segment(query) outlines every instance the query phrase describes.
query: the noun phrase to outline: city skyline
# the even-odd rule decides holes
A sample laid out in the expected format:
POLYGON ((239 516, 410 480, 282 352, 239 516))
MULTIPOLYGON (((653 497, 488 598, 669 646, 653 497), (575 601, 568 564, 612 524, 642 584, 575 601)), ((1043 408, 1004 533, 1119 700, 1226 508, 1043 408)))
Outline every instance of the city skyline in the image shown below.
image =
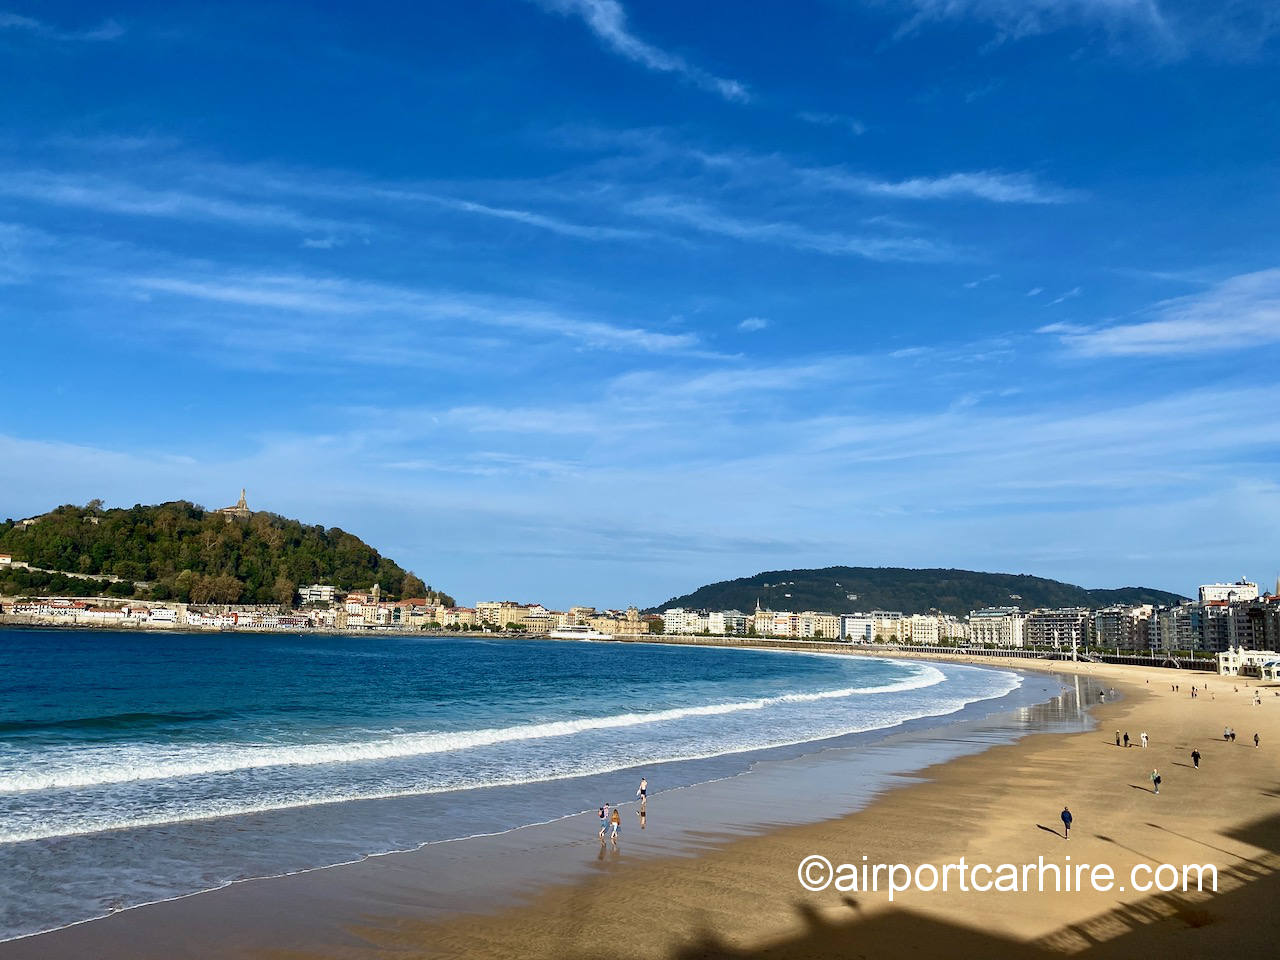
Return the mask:
POLYGON ((215 509, 247 486, 251 507, 347 530, 454 596, 649 606, 711 582, 780 569, 856 564, 1029 573, 1090 587, 1149 586, 1189 595, 1207 577, 1275 583, 1280 523, 1280 385, 1280 256, 1274 75, 1278 20, 1265 4, 884 0, 752 8, 580 0, 499 0, 483 5, 340 9, 0 3, 0 75, 15 94, 0 105, 0 298, 8 348, 0 465, 7 515, 27 516, 101 496, 111 507, 187 498, 215 509))

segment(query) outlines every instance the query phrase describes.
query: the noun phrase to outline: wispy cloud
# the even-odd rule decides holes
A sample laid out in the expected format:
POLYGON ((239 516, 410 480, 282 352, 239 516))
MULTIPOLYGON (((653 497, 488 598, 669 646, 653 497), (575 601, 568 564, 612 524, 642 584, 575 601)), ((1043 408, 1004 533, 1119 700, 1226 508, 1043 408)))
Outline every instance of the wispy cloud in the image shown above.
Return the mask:
POLYGON ((897 179, 876 176, 839 166, 808 166, 777 153, 761 154, 743 150, 706 149, 676 141, 661 130, 640 130, 612 134, 599 130, 586 137, 587 142, 616 143, 619 147, 657 159, 691 161, 743 183, 769 183, 790 191, 827 192, 911 201, 957 199, 975 199, 998 203, 1029 204, 1061 204, 1085 199, 1085 192, 1046 183, 1031 172, 990 170, 962 171, 897 179))
POLYGON ((859 137, 866 132, 866 126, 857 118, 843 114, 807 111, 803 111, 797 114, 798 118, 813 125, 833 127, 845 130, 859 137))
POLYGON ((124 28, 113 20, 107 20, 94 28, 83 30, 66 30, 55 27, 44 21, 21 15, 0 11, 0 30, 8 29, 26 32, 47 39, 62 41, 104 41, 117 39, 125 33, 124 28))
POLYGON ((400 334, 398 325, 406 322, 430 329, 476 325, 567 338, 583 346, 597 349, 632 350, 654 353, 692 352, 699 348, 699 338, 693 333, 670 333, 570 315, 536 303, 322 277, 287 274, 231 274, 193 279, 185 276, 135 276, 126 281, 128 286, 140 291, 244 307, 314 316, 363 317, 385 316, 395 321, 393 332, 400 334))
POLYGON ((630 30, 625 9, 618 0, 533 0, 541 6, 562 15, 578 17, 613 51, 652 70, 680 75, 697 85, 730 101, 743 102, 750 100, 750 95, 743 83, 717 76, 690 63, 681 56, 661 49, 639 38, 630 30))
POLYGON ((1094 326, 1055 324, 1040 328, 1040 332, 1058 336, 1062 343, 1076 353, 1087 356, 1156 356, 1252 349, 1264 344, 1280 343, 1280 267, 1230 278, 1205 293, 1163 301, 1147 311, 1145 316, 1134 321, 1094 326))
POLYGON ((1136 30, 1155 33, 1164 42, 1172 39, 1170 27, 1156 0, 896 0, 897 4, 916 11, 899 29, 899 35, 909 34, 927 23, 968 18, 992 23, 997 32, 997 41, 1015 40, 1075 25, 1099 25, 1111 31, 1136 30))
POLYGON ((411 200, 434 204, 448 209, 521 223, 563 235, 585 239, 612 240, 621 240, 641 238, 650 235, 640 230, 611 226, 578 223, 537 212, 523 209, 494 206, 469 200, 408 190, 373 188, 379 195, 388 198, 411 200))
POLYGON ((359 229, 359 225, 310 216, 270 202, 249 201, 199 193, 177 188, 155 188, 92 174, 66 174, 35 170, 9 172, 0 178, 0 195, 33 202, 86 209, 108 214, 202 221, 218 221, 253 227, 271 227, 302 231, 349 231, 359 229))
POLYGON ((958 172, 929 177, 917 177, 901 180, 885 180, 850 173, 840 168, 805 169, 802 174, 809 182, 831 190, 880 197, 913 200, 928 200, 968 198, 998 203, 1042 204, 1061 204, 1081 198, 1078 192, 1040 183, 1033 175, 1026 173, 1006 173, 994 171, 958 172))
POLYGON ((1106 34, 1114 50, 1143 49, 1163 59, 1179 59, 1197 51, 1232 60, 1257 56, 1271 39, 1280 33, 1280 9, 1270 0, 1219 0, 1215 2, 1180 4, 1156 0, 875 0, 880 3, 906 8, 911 14, 898 30, 899 37, 914 33, 930 23, 969 19, 990 24, 996 32, 992 44, 1001 44, 1069 28, 1097 29, 1106 34))
POLYGON ((1049 302, 1047 306, 1054 306, 1062 303, 1068 300, 1078 297, 1082 292, 1082 288, 1078 286, 1067 291, 1049 302))
POLYGON ((743 319, 738 325, 738 329, 745 332, 754 332, 762 330, 769 326, 769 320, 765 318, 757 316, 754 316, 743 319))
POLYGON ((764 243, 836 256, 851 256, 880 261, 934 261, 952 259, 957 254, 944 245, 926 238, 851 234, 813 229, 787 221, 755 220, 726 213, 699 201, 667 196, 652 196, 634 202, 627 208, 635 214, 675 223, 703 232, 744 241, 764 243))

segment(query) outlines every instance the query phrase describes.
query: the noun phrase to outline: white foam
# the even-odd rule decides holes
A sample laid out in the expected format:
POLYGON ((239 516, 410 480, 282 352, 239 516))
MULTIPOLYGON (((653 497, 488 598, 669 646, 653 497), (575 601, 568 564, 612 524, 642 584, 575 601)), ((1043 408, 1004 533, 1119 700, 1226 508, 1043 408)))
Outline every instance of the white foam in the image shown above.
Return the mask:
MULTIPOLYGON (((0 830, 0 844, 89 835, 117 830, 169 825, 227 817, 249 815, 364 800, 380 800, 436 794, 460 790, 516 786, 608 773, 646 763, 668 763, 703 759, 763 749, 771 749, 891 727, 910 720, 953 713, 972 702, 1005 696, 1022 682, 1015 674, 995 673, 1006 681, 1000 688, 916 705, 916 709, 843 718, 829 727, 807 731, 803 737, 781 737, 718 743, 713 751, 690 750, 641 758, 629 757, 560 769, 541 769, 521 775, 490 779, 479 777, 446 783, 377 790, 342 789, 324 793, 310 793, 249 800, 207 800, 146 815, 111 819, 88 817, 74 817, 55 822, 32 823, 0 830)), ((845 691, 835 690, 811 694, 791 694, 766 699, 771 703, 812 701, 853 695, 845 691)), ((935 685, 939 681, 920 676, 901 685, 860 689, 858 693, 895 691, 935 685)))
POLYGON ((945 679, 944 674, 933 666, 919 665, 914 675, 896 683, 873 687, 852 687, 654 711, 465 731, 403 734, 379 739, 348 742, 281 746, 189 746, 176 755, 156 757, 154 751, 134 748, 104 750, 96 748, 80 750, 71 757, 59 758, 64 765, 51 769, 0 771, 0 793, 11 793, 101 786, 111 784, 230 773, 271 767, 304 766, 399 759, 464 750, 517 741, 569 736, 588 731, 611 730, 686 719, 762 710, 777 705, 897 692, 934 686, 945 679))

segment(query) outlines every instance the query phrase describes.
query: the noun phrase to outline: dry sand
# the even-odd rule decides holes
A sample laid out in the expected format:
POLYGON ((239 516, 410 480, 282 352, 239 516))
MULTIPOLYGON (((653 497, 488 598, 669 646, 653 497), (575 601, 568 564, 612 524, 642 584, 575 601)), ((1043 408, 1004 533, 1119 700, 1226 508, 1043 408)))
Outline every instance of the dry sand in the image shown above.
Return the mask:
POLYGON ((1040 734, 929 769, 924 782, 892 791, 853 816, 733 841, 696 857, 626 862, 593 881, 546 889, 525 906, 431 923, 378 918, 352 932, 367 943, 369 956, 576 958, 1010 957, 1055 955, 1197 957, 1214 955, 1275 956, 1280 932, 1280 697, 1253 682, 1149 668, 1067 664, 1060 672, 1085 671, 1118 689, 1124 698, 1093 708, 1100 726, 1083 734, 1040 734), (807 893, 796 879, 797 864, 813 852, 837 862, 932 863, 1030 863, 1038 859, 1109 864, 1126 887, 1131 868, 1138 863, 1214 863, 1220 872, 1218 894, 1070 893, 905 893, 890 904, 886 893, 807 893), (1150 747, 1116 748, 1115 729, 1150 735, 1150 747), (1066 802, 1076 817, 1070 841, 1061 836, 1060 811, 1066 802), (1151 768, 1162 771, 1161 794, 1151 793, 1151 768), (1189 687, 1208 682, 1208 693, 1192 700, 1189 687), (1221 739, 1226 723, 1240 735, 1234 744, 1221 739), (1201 770, 1191 769, 1192 748, 1202 753, 1201 770), (1263 690, 1263 705, 1253 706, 1255 688, 1263 690))

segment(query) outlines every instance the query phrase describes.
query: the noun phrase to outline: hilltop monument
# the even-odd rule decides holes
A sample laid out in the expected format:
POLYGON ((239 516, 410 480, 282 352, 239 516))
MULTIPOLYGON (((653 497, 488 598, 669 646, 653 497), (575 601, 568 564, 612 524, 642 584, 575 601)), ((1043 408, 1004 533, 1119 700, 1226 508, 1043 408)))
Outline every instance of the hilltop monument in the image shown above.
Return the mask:
POLYGON ((234 518, 238 518, 247 519, 251 512, 247 506, 246 491, 243 487, 239 499, 234 505, 218 509, 213 512, 226 516, 228 521, 234 518))

